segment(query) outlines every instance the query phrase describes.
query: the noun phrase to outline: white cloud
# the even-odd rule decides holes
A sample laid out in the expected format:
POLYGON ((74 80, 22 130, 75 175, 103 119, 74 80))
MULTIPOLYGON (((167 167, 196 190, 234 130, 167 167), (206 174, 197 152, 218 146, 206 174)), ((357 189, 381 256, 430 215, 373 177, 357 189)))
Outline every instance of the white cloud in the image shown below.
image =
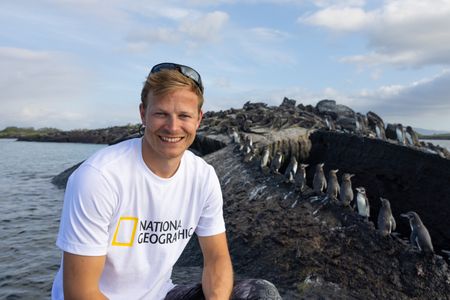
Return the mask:
POLYGON ((168 28, 158 27, 160 28, 154 28, 140 29, 136 30, 131 33, 129 33, 126 39, 132 43, 137 43, 141 42, 150 44, 161 43, 175 43, 180 40, 180 36, 178 32, 174 29, 168 28))
POLYGON ((450 93, 450 70, 446 69, 432 78, 425 78, 411 83, 407 85, 392 85, 382 86, 375 90, 371 91, 363 91, 351 97, 359 100, 358 108, 364 112, 371 110, 383 117, 389 122, 399 122, 417 127, 435 129, 450 130, 450 124, 447 119, 450 114, 450 102, 448 96, 450 93))
POLYGON ((188 34, 190 37, 200 41, 216 41, 220 39, 220 32, 228 20, 229 18, 228 14, 224 12, 220 11, 213 11, 215 12, 208 13, 198 18, 194 19, 186 19, 181 23, 179 28, 180 32, 188 34))
POLYGON ((384 2, 383 6, 370 10, 363 10, 363 7, 345 6, 333 6, 325 7, 307 16, 301 17, 299 21, 310 25, 323 27, 335 32, 344 32, 357 31, 366 34, 368 41, 369 52, 345 57, 341 61, 361 64, 374 65, 395 65, 399 67, 411 67, 427 65, 450 65, 450 43, 446 43, 450 38, 450 0, 423 1, 419 0, 390 0, 384 2))
POLYGON ((347 7, 345 6, 359 7, 364 5, 366 1, 364 0, 314 0, 312 1, 316 6, 320 7, 339 6, 340 6, 347 7))
POLYGON ((276 41, 284 40, 290 37, 290 34, 282 31, 270 28, 260 27, 256 27, 248 30, 250 35, 251 36, 260 40, 269 42, 276 41))
POLYGON ((301 22, 312 25, 326 27, 338 31, 357 31, 363 29, 370 24, 373 18, 372 14, 366 13, 363 9, 359 8, 351 7, 337 7, 333 6, 326 8, 308 16, 304 16, 298 19, 299 22, 301 22))
MULTIPOLYGON (((56 7, 61 8, 66 11, 81 15, 85 18, 89 17, 95 20, 104 22, 107 21, 109 26, 122 26, 129 21, 129 16, 127 12, 123 10, 121 6, 124 2, 123 0, 110 0, 106 2, 102 0, 45 0, 38 4, 40 9, 45 3, 52 9, 56 7)), ((29 2, 32 5, 37 5, 35 1, 24 0, 29 2)))
MULTIPOLYGON (((223 29, 229 18, 228 14, 224 12, 218 11, 207 13, 202 13, 198 11, 189 10, 183 10, 184 13, 177 13, 177 17, 169 16, 169 14, 161 13, 162 10, 169 12, 171 8, 167 7, 164 9, 158 7, 158 17, 169 18, 169 21, 165 27, 158 26, 154 26, 152 22, 136 24, 130 31, 125 38, 127 42, 127 49, 132 52, 144 52, 158 44, 169 45, 180 44, 184 44, 185 53, 189 53, 192 49, 196 49, 202 43, 212 43, 220 41, 223 29)), ((150 14, 148 10, 142 14, 150 14)))
POLYGON ((376 66, 382 64, 388 64, 392 65, 403 66, 408 64, 413 61, 417 61, 421 55, 421 52, 410 51, 406 51, 390 54, 392 55, 382 53, 374 52, 363 55, 357 55, 344 57, 339 60, 342 62, 349 63, 353 63, 357 64, 361 66, 367 65, 368 66, 376 66))

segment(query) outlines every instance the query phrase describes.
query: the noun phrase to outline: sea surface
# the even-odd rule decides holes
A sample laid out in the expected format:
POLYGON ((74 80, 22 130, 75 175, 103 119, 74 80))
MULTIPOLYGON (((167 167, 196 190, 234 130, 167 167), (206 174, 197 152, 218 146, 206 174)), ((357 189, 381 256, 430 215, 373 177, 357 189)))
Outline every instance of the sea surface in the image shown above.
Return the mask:
POLYGON ((9 139, 0 139, 0 299, 44 299, 49 298, 54 275, 59 268, 61 253, 55 245, 63 199, 63 190, 59 190, 50 182, 53 176, 83 160, 105 145, 56 143, 20 142, 9 139))
MULTIPOLYGON (((49 298, 54 275, 59 268, 61 253, 55 245, 63 199, 64 191, 57 188, 50 182, 53 177, 68 168, 85 159, 105 145, 62 143, 17 142, 11 139, 0 139, 0 299, 42 299, 49 298)), ((197 275, 194 281, 198 281, 201 269, 194 268, 176 272, 178 277, 173 279, 180 283, 192 281, 193 275, 197 275)), ((450 141, 426 141, 438 144, 450 150, 450 141)))

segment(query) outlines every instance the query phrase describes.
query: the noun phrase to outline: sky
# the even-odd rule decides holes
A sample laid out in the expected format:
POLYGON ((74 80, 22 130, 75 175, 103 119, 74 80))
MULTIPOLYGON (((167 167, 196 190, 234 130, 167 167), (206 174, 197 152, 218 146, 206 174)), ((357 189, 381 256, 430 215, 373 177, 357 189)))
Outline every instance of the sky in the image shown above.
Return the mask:
POLYGON ((152 66, 161 62, 175 62, 191 66, 200 72, 205 86, 204 112, 240 108, 248 101, 278 105, 287 97, 305 105, 314 105, 322 99, 332 99, 361 113, 374 112, 383 118, 386 123, 400 123, 418 128, 450 131, 450 0, 397 0, 375 1, 353 0, 215 0, 6 0, 0 2, 0 120, 0 129, 10 126, 42 128, 53 127, 65 130, 86 128, 90 129, 140 123, 138 109, 143 83, 152 66))

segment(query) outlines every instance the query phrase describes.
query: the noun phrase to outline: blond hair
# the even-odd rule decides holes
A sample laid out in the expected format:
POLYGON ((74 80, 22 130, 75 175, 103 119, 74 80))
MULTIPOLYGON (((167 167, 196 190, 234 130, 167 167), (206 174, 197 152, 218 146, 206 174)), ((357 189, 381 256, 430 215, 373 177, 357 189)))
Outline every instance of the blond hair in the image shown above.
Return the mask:
POLYGON ((141 100, 145 109, 148 103, 148 96, 150 92, 155 96, 164 96, 179 89, 188 88, 198 96, 198 110, 200 111, 202 107, 204 100, 202 92, 196 83, 191 79, 185 76, 177 70, 164 69, 155 73, 149 74, 141 92, 141 100))

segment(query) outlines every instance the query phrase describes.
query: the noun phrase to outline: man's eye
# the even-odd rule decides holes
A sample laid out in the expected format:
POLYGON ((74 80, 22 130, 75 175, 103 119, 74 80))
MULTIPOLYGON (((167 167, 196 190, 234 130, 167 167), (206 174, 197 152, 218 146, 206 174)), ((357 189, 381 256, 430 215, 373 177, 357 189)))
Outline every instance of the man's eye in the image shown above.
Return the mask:
POLYGON ((191 116, 186 114, 182 114, 181 116, 180 114, 180 118, 187 119, 187 118, 191 118, 191 116))

